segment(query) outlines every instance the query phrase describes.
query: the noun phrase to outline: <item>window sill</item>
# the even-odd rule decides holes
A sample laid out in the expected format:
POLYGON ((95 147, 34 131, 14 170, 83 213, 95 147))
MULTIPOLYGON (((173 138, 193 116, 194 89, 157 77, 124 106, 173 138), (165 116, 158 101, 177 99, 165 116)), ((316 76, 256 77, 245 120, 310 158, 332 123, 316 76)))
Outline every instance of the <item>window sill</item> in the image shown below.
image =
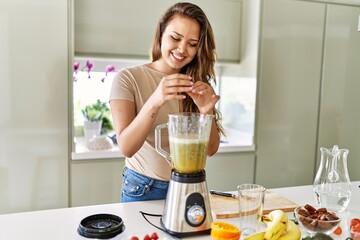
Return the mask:
MULTIPOLYGON (((125 158, 119 151, 117 145, 114 145, 111 149, 101 150, 91 150, 87 148, 84 137, 75 137, 74 139, 75 151, 72 152, 72 160, 76 161, 77 160, 95 160, 104 159, 125 158)), ((255 151, 255 146, 253 142, 252 136, 253 135, 234 130, 232 130, 227 133, 227 139, 221 143, 219 149, 217 153, 244 152, 250 152, 255 151)))

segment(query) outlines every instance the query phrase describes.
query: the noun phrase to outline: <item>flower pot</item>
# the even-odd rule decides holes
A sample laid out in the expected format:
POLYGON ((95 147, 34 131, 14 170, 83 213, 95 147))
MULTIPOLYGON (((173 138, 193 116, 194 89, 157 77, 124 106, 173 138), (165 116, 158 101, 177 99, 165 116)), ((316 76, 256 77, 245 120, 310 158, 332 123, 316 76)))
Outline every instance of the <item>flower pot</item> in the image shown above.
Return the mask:
POLYGON ((102 120, 98 120, 100 121, 84 121, 84 132, 85 138, 87 142, 92 138, 100 136, 101 132, 102 122, 102 120))

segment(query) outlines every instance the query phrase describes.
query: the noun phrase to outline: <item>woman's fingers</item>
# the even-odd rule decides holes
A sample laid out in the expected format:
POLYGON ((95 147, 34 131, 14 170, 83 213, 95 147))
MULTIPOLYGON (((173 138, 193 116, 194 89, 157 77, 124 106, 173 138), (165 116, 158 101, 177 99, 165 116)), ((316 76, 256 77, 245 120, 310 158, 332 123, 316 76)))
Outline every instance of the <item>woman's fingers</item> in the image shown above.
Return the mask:
POLYGON ((194 84, 191 77, 187 75, 181 74, 171 74, 173 75, 166 76, 164 79, 165 82, 167 86, 174 87, 189 87, 194 85, 194 84))
POLYGON ((164 77, 163 79, 167 81, 171 81, 176 84, 177 83, 181 82, 192 83, 192 78, 190 76, 183 74, 175 73, 177 74, 172 74, 164 77))
POLYGON ((220 96, 216 95, 216 94, 214 90, 210 85, 203 82, 196 82, 194 85, 194 89, 190 92, 188 92, 189 96, 193 99, 195 103, 198 107, 200 111, 200 112, 205 113, 212 112, 216 104, 219 100, 220 96))
POLYGON ((192 91, 194 87, 193 88, 194 83, 192 81, 190 76, 182 74, 173 74, 163 78, 163 83, 165 90, 166 93, 169 94, 173 94, 183 92, 187 92, 192 91))
POLYGON ((194 89, 192 91, 193 93, 197 93, 201 95, 204 95, 209 93, 210 94, 214 94, 214 92, 213 88, 209 85, 202 82, 196 82, 194 85, 194 89))
POLYGON ((195 104, 200 108, 204 107, 207 108, 215 105, 215 103, 219 100, 219 96, 216 95, 214 89, 210 85, 200 81, 194 83, 191 77, 184 74, 176 73, 163 77, 159 85, 159 96, 162 102, 170 100, 181 100, 187 97, 186 96, 185 93, 188 93, 190 97, 194 100, 195 104))

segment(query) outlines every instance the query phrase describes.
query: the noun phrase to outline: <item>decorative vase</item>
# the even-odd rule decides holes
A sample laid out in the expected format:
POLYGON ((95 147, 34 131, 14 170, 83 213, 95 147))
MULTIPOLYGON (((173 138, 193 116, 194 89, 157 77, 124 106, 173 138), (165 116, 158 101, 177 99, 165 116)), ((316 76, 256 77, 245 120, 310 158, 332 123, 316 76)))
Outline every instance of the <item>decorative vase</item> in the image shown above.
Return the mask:
POLYGON ((87 142, 91 139, 95 137, 96 137, 100 136, 101 132, 102 122, 102 120, 96 121, 89 121, 85 120, 84 123, 84 132, 85 138, 87 142))

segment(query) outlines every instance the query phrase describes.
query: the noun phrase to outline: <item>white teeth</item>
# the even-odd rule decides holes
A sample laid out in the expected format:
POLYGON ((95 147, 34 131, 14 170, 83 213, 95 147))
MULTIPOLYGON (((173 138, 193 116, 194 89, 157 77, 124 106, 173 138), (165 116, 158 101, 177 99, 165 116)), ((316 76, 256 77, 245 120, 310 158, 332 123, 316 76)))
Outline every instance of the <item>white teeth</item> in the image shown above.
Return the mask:
POLYGON ((186 57, 179 56, 173 53, 173 56, 177 59, 181 60, 185 58, 186 57))

